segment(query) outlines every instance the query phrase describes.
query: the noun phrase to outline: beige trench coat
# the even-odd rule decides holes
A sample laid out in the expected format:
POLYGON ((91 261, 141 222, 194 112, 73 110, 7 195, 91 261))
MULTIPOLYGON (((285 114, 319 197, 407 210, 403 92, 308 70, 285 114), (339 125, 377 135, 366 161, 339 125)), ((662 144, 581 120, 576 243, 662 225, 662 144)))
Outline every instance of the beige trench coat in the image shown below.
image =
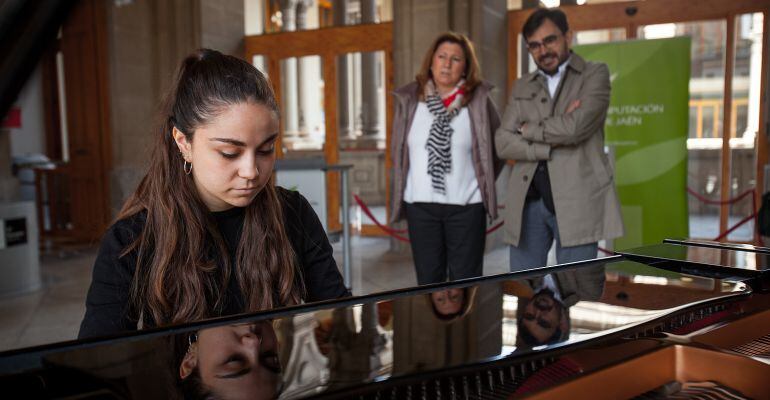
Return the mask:
POLYGON ((504 241, 517 247, 521 236, 522 219, 525 197, 539 160, 547 160, 556 218, 562 247, 574 246, 623 236, 623 224, 610 163, 604 151, 604 125, 610 98, 610 83, 608 67, 604 64, 587 62, 573 52, 565 70, 555 104, 548 91, 545 78, 536 72, 525 75, 515 82, 500 126, 495 135, 496 149, 500 158, 516 161, 510 175, 504 202, 504 241), (568 115, 565 111, 573 100, 580 100, 580 107, 568 115), (521 134, 515 131, 525 122, 526 126, 521 134))

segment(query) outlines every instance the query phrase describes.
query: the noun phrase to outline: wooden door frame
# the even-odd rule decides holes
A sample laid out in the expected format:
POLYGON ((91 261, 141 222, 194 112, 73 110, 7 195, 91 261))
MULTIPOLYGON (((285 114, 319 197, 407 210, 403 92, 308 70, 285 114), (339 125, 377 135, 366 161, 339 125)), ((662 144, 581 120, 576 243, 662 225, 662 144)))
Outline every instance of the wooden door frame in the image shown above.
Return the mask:
MULTIPOLYGON (((756 144, 755 187, 755 204, 760 204, 761 196, 764 191, 764 166, 768 161, 767 115, 768 113, 765 93, 767 86, 768 35, 770 0, 701 0, 696 3, 689 0, 645 0, 560 7, 567 16, 571 31, 619 28, 626 29, 626 39, 635 39, 638 27, 643 25, 690 22, 710 20, 726 20, 725 68, 723 93, 724 97, 722 119, 721 184, 720 188, 721 202, 730 198, 730 175, 731 159, 729 139, 733 135, 731 123, 732 84, 735 49, 735 18, 739 15, 753 13, 763 13, 763 24, 760 110, 756 144)), ((519 35, 525 21, 535 9, 508 12, 508 67, 508 92, 519 75, 519 35)), ((722 204, 720 208, 720 232, 724 232, 728 227, 729 204, 722 204)), ((758 234, 755 226, 754 241, 758 242, 758 234)))
POLYGON ((49 203, 49 214, 52 221, 63 214, 67 216, 90 214, 88 219, 73 220, 73 229, 62 229, 52 225, 50 230, 44 229, 43 189, 47 192, 49 201, 58 194, 50 179, 56 174, 67 190, 71 191, 71 183, 78 172, 72 166, 72 158, 54 171, 36 169, 36 202, 40 235, 63 242, 80 243, 92 243, 100 239, 111 221, 109 172, 112 165, 112 151, 109 86, 109 65, 107 25, 108 4, 100 0, 84 0, 75 5, 61 28, 61 35, 42 56, 42 91, 46 143, 45 154, 55 162, 63 163, 62 154, 60 102, 65 100, 69 137, 79 134, 74 126, 75 117, 85 120, 90 132, 98 136, 100 142, 88 144, 90 166, 94 169, 88 174, 96 184, 89 196, 97 198, 91 205, 73 201, 66 210, 60 209, 49 203), (84 32, 87 37, 89 48, 87 60, 78 54, 70 54, 63 41, 73 41, 71 35, 84 32), (84 79, 92 81, 91 91, 84 93, 74 91, 75 85, 67 85, 67 75, 73 81, 84 79), (60 51, 62 55, 62 64, 65 92, 65 99, 60 99, 58 88, 60 78, 57 73, 57 55, 60 51), (66 101, 75 93, 98 104, 97 108, 84 106, 82 101, 66 101), (93 207, 87 212, 83 212, 83 207, 93 207))
MULTIPOLYGON (((309 56, 320 56, 323 67, 325 128, 324 154, 326 163, 335 164, 339 162, 339 140, 337 118, 337 56, 344 55, 349 53, 383 51, 384 56, 386 105, 386 119, 385 123, 386 143, 390 143, 390 136, 392 116, 392 97, 386 94, 393 92, 393 55, 392 22, 325 28, 313 30, 273 33, 248 36, 244 38, 245 47, 244 56, 250 63, 256 55, 265 56, 268 74, 273 85, 278 104, 282 102, 280 61, 287 58, 309 56)), ((340 182, 337 172, 327 172, 327 226, 329 231, 341 230, 340 217, 340 182)), ((386 187, 386 205, 390 197, 390 173, 391 167, 390 146, 385 146, 386 187)), ((281 136, 278 137, 277 156, 282 157, 281 136)), ((279 131, 283 132, 283 122, 279 131)))

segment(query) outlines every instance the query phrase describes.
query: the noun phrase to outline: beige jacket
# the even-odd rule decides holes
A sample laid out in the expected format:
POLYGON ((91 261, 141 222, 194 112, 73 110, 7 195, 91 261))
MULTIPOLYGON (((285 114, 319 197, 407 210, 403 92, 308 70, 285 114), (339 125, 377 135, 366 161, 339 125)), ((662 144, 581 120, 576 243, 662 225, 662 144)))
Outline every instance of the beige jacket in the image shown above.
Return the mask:
MULTIPOLYGON (((495 153, 493 142, 493 135, 500 125, 500 117, 494 104, 489 96, 492 86, 484 82, 475 88, 471 102, 467 105, 471 122, 472 140, 472 155, 475 173, 479 186, 483 203, 491 220, 497 218, 497 203, 495 187, 495 179, 503 164, 495 153)), ((390 209, 390 223, 396 222, 405 218, 403 199, 409 165, 407 142, 407 135, 410 129, 418 105, 417 82, 413 82, 394 91, 394 115, 392 123, 391 154, 393 165, 391 173, 392 191, 390 209)))
POLYGON ((547 160, 555 213, 562 246, 574 246, 623 236, 623 224, 609 160, 604 152, 604 125, 610 98, 610 83, 608 67, 604 64, 587 62, 576 54, 572 54, 561 83, 555 103, 550 97, 545 78, 536 72, 525 75, 515 82, 501 124, 495 135, 496 151, 501 158, 516 161, 510 175, 505 198, 504 221, 504 240, 515 246, 519 243, 525 197, 539 160, 547 160), (565 113, 570 103, 579 99, 581 103, 579 108, 571 113, 565 113), (526 126, 521 135, 515 131, 525 122, 526 126))

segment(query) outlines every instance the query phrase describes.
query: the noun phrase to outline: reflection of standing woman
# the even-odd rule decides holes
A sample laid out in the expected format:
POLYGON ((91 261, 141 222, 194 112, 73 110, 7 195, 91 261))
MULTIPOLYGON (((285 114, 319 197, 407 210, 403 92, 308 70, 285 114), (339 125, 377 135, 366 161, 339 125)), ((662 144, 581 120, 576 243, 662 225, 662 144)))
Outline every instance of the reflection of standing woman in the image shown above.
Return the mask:
POLYGON ((471 43, 465 36, 449 32, 439 36, 426 54, 420 71, 415 81, 395 91, 396 103, 393 124, 392 150, 394 169, 394 188, 391 215, 392 222, 406 217, 417 275, 418 285, 472 277, 481 275, 485 240, 486 217, 496 218, 495 174, 499 169, 492 141, 494 132, 500 124, 498 112, 489 96, 492 86, 480 80, 478 63, 471 43))

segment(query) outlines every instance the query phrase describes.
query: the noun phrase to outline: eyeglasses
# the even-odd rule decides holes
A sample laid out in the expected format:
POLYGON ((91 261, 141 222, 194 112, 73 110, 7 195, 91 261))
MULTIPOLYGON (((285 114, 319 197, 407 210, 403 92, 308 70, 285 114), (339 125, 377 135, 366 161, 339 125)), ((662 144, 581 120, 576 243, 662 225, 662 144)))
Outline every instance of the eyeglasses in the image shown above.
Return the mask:
POLYGON ((551 329, 553 328, 553 324, 552 324, 548 321, 542 318, 538 318, 533 314, 528 312, 524 312, 522 316, 523 319, 529 321, 536 321, 537 325, 544 329, 551 329))
POLYGON ((538 50, 542 47, 547 47, 551 48, 559 39, 559 35, 553 34, 544 38, 541 42, 531 41, 526 43, 527 47, 530 52, 534 52, 538 50))

